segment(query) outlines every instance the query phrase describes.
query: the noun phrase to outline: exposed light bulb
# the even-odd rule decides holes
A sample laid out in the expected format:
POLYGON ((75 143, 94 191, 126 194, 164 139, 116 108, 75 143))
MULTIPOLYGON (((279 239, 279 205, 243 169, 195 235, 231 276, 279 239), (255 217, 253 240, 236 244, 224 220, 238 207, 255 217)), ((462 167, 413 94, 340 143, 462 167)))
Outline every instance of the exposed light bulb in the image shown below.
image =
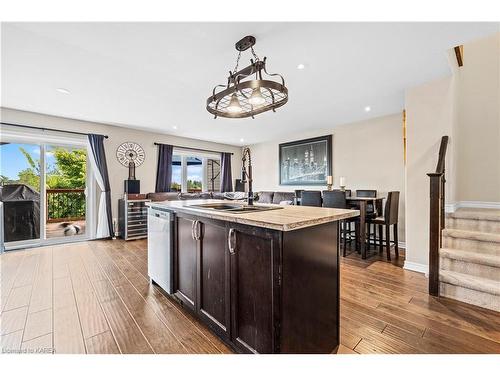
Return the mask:
POLYGON ((242 109, 238 98, 236 94, 237 93, 233 93, 231 97, 230 102, 227 108, 227 111, 233 113, 238 113, 242 111, 242 109))
POLYGON ((264 98, 260 89, 261 88, 254 88, 250 97, 248 101, 253 106, 261 105, 265 103, 265 98, 264 98))

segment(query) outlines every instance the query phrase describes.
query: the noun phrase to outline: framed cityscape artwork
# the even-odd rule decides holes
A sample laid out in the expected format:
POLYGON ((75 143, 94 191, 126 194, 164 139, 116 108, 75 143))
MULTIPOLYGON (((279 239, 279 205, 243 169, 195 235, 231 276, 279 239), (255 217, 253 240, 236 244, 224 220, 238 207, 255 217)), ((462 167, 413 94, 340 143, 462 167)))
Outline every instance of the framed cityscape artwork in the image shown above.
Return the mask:
POLYGON ((279 169, 280 185, 327 185, 327 176, 332 175, 332 135, 318 137, 297 141, 285 143, 279 145, 279 169))

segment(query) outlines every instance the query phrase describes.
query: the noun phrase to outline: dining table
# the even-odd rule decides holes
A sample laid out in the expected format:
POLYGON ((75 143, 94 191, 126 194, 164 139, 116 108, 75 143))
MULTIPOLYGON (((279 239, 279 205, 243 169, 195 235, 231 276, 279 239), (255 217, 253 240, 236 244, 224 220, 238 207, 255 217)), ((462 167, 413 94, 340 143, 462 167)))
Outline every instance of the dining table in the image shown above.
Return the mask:
POLYGON ((360 211, 359 222, 360 250, 362 259, 366 259, 367 255, 366 248, 366 226, 367 208, 369 203, 373 203, 374 208, 377 216, 381 214, 382 201, 386 197, 364 197, 352 196, 346 198, 348 205, 357 205, 360 211))

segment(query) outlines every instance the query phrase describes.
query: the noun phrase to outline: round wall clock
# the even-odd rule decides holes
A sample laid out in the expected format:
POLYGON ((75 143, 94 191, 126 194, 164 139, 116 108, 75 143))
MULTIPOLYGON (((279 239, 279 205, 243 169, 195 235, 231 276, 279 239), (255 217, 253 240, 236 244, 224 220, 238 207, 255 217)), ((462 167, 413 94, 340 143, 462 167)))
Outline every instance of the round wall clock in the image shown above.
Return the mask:
POLYGON ((133 161, 136 167, 141 165, 145 159, 145 153, 142 147, 138 144, 134 142, 124 142, 117 148, 116 155, 117 159, 120 163, 126 167, 128 167, 130 162, 133 161))

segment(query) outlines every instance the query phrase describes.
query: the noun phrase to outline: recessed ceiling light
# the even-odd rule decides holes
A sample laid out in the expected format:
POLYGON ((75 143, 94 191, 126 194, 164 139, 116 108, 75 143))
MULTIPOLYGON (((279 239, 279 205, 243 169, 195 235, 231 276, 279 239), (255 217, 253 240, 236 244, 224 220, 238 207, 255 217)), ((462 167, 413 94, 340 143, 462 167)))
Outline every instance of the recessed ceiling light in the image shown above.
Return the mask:
POLYGON ((305 69, 305 65, 301 63, 302 64, 298 64, 297 67, 297 69, 301 70, 305 69))
POLYGON ((174 129, 175 131, 178 127, 175 125, 171 127, 174 129))
POLYGON ((60 93, 66 94, 70 94, 70 91, 64 88, 56 88, 56 91, 60 93))
POLYGON ((240 138, 240 142, 243 143, 244 141, 244 139, 242 138, 240 138))
POLYGON ((365 112, 370 112, 371 111, 371 107, 369 106, 367 106, 364 108, 365 112))

